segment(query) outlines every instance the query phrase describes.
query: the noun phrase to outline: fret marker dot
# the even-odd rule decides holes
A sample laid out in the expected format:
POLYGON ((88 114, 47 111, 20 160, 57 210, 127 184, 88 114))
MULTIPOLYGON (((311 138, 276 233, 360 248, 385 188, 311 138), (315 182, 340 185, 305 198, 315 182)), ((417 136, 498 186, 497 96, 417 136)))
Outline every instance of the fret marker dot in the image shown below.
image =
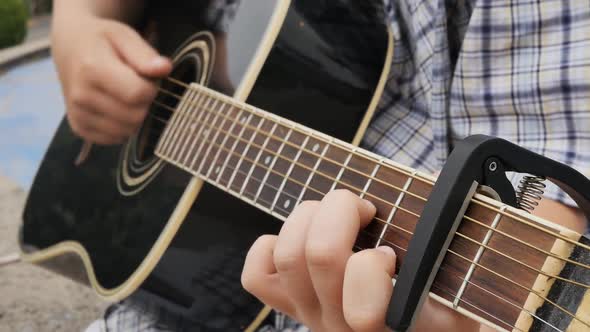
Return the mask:
POLYGON ((241 123, 245 123, 247 119, 247 116, 243 116, 240 121, 241 123))
POLYGON ((283 205, 284 208, 289 208, 290 204, 291 204, 291 200, 286 200, 283 205))
POLYGON ((312 148, 313 153, 314 152, 317 152, 319 150, 320 146, 317 142, 312 148))
POLYGON ((219 167, 221 166, 217 166, 215 170, 215 174, 219 174, 221 168, 219 167))
POLYGON ((192 124, 191 122, 190 129, 194 131, 196 128, 196 123, 193 122, 192 124))
POLYGON ((264 161, 265 165, 269 165, 271 161, 272 158, 270 156, 266 156, 264 161))
POLYGON ((203 131, 203 137, 207 137, 209 133, 209 130, 207 129, 203 131))

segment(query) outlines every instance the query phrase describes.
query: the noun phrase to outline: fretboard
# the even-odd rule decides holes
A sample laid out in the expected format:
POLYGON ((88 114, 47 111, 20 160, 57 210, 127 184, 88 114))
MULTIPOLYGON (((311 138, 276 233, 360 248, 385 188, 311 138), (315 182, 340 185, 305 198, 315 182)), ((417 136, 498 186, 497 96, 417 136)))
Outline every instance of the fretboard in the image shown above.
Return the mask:
MULTIPOLYGON (((176 106, 156 149, 159 157, 203 179, 209 183, 283 220, 304 200, 319 200, 332 189, 346 189, 374 203, 378 211, 373 222, 360 233, 354 249, 359 250, 384 245, 394 248, 398 256, 398 265, 402 264, 417 222, 433 187, 434 178, 270 113, 255 108, 199 85, 191 85, 176 106)), ((555 260, 553 267, 563 265, 579 235, 542 222, 527 214, 477 194, 471 201, 462 222, 446 255, 431 290, 431 295, 440 302, 506 330, 525 331, 538 319, 534 311, 540 306, 533 300, 538 299, 543 303, 548 290, 539 288, 538 279, 560 272, 547 269, 547 262, 555 260), (564 247, 556 250, 558 242, 564 247)))

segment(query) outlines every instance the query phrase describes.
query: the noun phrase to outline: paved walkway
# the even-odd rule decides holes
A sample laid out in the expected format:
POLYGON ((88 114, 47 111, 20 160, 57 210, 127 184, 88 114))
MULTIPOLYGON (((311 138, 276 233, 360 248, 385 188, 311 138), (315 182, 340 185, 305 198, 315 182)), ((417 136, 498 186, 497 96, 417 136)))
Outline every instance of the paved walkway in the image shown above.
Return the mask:
MULTIPOLYGON (((0 268, 0 332, 56 332, 83 331, 90 322, 100 317, 107 303, 98 299, 91 289, 58 275, 29 264, 21 263, 0 268)), ((0 176, 0 256, 19 251, 17 247, 17 239, 18 227, 26 193, 14 182, 0 176)))
POLYGON ((0 173, 12 179, 25 188, 29 188, 37 167, 64 112, 63 101, 56 73, 51 59, 49 57, 16 67, 0 76, 0 173))
MULTIPOLYGON (((26 43, 16 48, 0 51, 0 257, 17 251, 17 233, 26 193, 32 181, 34 174, 54 131, 63 115, 63 104, 58 81, 50 56, 37 56, 15 65, 2 66, 2 58, 6 59, 10 56, 21 57, 29 51, 47 47, 50 17, 44 17, 31 23, 26 43)), ((17 264, 0 268, 0 332, 17 331, 81 331, 93 320, 99 317, 107 304, 96 297, 90 289, 60 276, 28 264, 17 264)))
POLYGON ((25 43, 28 42, 46 38, 49 34, 51 26, 51 15, 45 15, 43 16, 36 17, 28 21, 28 30, 26 38, 25 43))
MULTIPOLYGON (((63 103, 56 73, 50 57, 46 56, 37 57, 14 66, 4 67, 4 71, 0 70, 0 173, 16 182, 25 189, 29 188, 38 165, 51 138, 63 114, 63 103)), ((31 50, 47 47, 50 28, 50 16, 45 16, 32 20, 29 24, 29 31, 26 43, 13 48, 0 51, 0 64, 2 59, 21 56, 31 50)))

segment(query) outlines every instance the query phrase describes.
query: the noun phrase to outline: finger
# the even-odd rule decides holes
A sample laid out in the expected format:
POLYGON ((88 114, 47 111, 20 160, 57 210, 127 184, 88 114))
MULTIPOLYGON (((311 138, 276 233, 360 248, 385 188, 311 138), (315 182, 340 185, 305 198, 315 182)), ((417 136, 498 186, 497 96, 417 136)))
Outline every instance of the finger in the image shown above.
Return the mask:
POLYGON ((157 87, 155 83, 140 76, 128 66, 118 60, 113 60, 101 67, 97 67, 87 68, 88 73, 86 74, 92 86, 111 96, 121 103, 131 106, 140 106, 144 107, 153 101, 157 93, 157 87))
POLYGON ((266 304, 287 314, 293 315, 294 308, 285 290, 281 287, 280 280, 273 261, 273 253, 278 236, 264 235, 257 239, 250 249, 246 257, 241 277, 242 284, 245 289, 266 304))
MULTIPOLYGON (((129 105, 144 106, 152 102, 157 92, 157 87, 155 83, 139 74, 131 67, 120 59, 112 48, 106 47, 99 47, 95 53, 81 59, 81 64, 77 68, 78 72, 76 75, 83 78, 82 83, 70 88, 82 96, 89 89, 98 89, 99 91, 111 96, 120 102, 129 105)), ((76 95, 72 91, 70 95, 76 95)))
POLYGON ((123 143, 124 139, 120 137, 115 137, 96 131, 88 131, 84 136, 85 141, 86 141, 93 144, 109 146, 110 145, 117 145, 123 143))
POLYGON ((81 127, 77 124, 73 122, 69 121, 71 129, 75 135, 89 142, 94 144, 105 145, 111 145, 118 144, 122 143, 123 139, 122 137, 114 137, 111 135, 105 134, 96 130, 92 128, 85 127, 81 127))
POLYGON ((87 120, 90 124, 95 130, 114 137, 128 138, 130 136, 135 133, 138 128, 137 126, 132 125, 113 119, 103 114, 92 110, 88 110, 87 120))
POLYGON ((347 190, 337 190, 326 194, 319 209, 313 218, 308 234, 306 246, 306 258, 312 282, 320 303, 323 315, 329 320, 330 325, 337 324, 344 321, 342 313, 342 286, 346 262, 352 254, 352 248, 360 228, 368 223, 375 213, 375 207, 347 190))
POLYGON ((134 30, 124 25, 117 25, 118 29, 109 30, 107 36, 123 61, 134 69, 138 73, 142 76, 152 78, 160 78, 169 74, 172 68, 171 62, 167 58, 160 56, 156 50, 150 45, 134 30))
POLYGON ((75 124, 74 128, 77 134, 89 140, 95 139, 92 143, 105 144, 113 144, 122 142, 125 139, 133 134, 136 128, 114 120, 110 119, 102 114, 95 112, 90 109, 78 110, 69 111, 69 120, 75 124))
POLYGON ((294 304, 298 312, 299 320, 317 310, 319 304, 310 278, 305 259, 305 246, 306 236, 313 216, 319 207, 319 201, 306 201, 297 206, 288 218, 280 231, 274 253, 274 263, 279 274, 281 283, 294 304))
POLYGON ((70 101, 70 109, 90 109, 95 112, 113 120, 134 128, 138 128, 145 118, 149 106, 132 106, 124 104, 120 102, 111 96, 97 89, 89 88, 81 88, 72 90, 70 101))
POLYGON ((347 262, 343 287, 343 312, 346 321, 354 331, 367 332, 377 331, 381 332, 385 330, 385 317, 393 290, 392 278, 395 271, 396 255, 391 247, 380 247, 376 249, 369 249, 353 254, 347 262))

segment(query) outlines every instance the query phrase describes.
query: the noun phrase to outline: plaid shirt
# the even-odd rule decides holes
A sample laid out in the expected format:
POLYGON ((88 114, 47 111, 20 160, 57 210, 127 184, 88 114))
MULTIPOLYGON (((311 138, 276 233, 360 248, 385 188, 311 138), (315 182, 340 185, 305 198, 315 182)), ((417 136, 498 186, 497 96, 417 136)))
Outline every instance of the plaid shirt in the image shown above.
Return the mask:
MULTIPOLYGON (((379 154, 424 171, 433 172, 441 169, 451 148, 460 139, 473 134, 485 134, 504 138, 528 149, 569 165, 590 177, 590 7, 587 2, 576 0, 469 0, 435 1, 397 0, 390 3, 388 8, 393 24, 395 47, 393 65, 387 88, 380 107, 364 139, 363 146, 379 154)), ((573 206, 574 202, 555 186, 547 182, 546 196, 573 206)))
MULTIPOLYGON (((421 0, 386 1, 394 33, 395 51, 389 80, 379 108, 364 138, 363 147, 399 162, 427 172, 441 170, 449 152, 457 141, 472 134, 484 134, 501 137, 575 168, 586 175, 590 176, 590 113, 587 105, 590 101, 590 6, 581 0, 421 0)), ((145 331, 192 330, 185 322, 153 306, 124 304, 111 308, 104 318, 94 323, 88 331, 127 330, 145 331)), ((259 330, 266 332, 308 330, 281 315, 275 315, 275 322, 259 330)), ((547 197, 569 204, 574 203, 562 192, 548 182, 547 197)), ((217 0, 217 8, 236 8, 236 0, 217 0)), ((218 17, 222 31, 229 22, 226 15, 213 13, 211 17, 218 17)))

